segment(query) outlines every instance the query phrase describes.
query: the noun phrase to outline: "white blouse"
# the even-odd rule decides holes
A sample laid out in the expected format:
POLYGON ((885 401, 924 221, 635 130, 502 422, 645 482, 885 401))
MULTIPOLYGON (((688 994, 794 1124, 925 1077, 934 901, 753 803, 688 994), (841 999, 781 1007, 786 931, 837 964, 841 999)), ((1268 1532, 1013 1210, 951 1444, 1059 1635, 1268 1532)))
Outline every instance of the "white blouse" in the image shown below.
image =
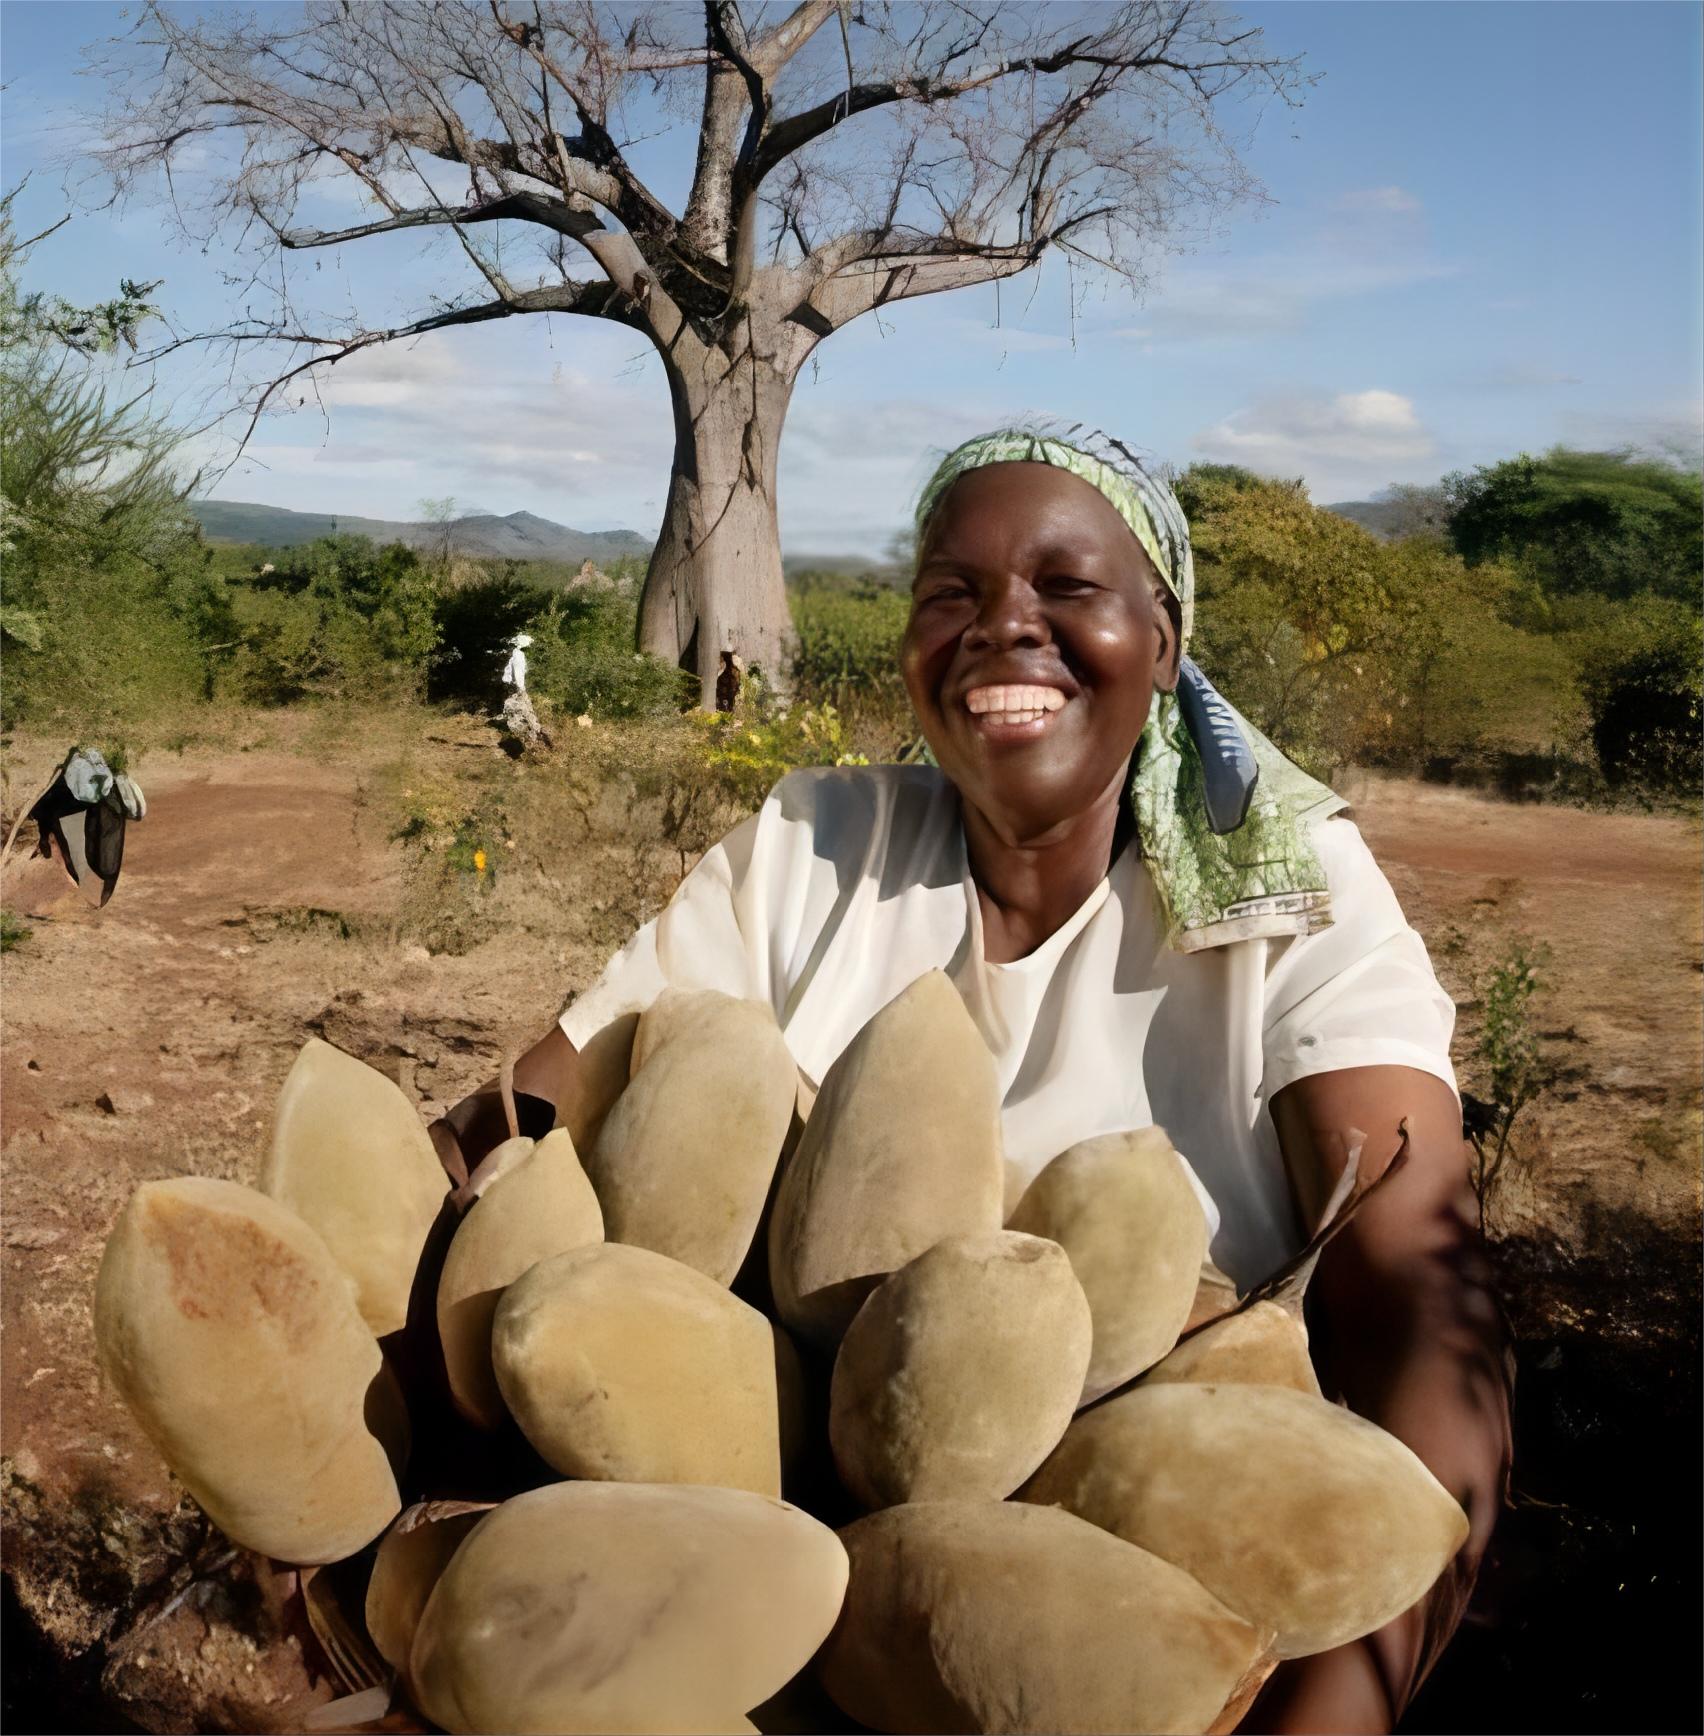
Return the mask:
POLYGON ((997 1060, 1009 1200, 1054 1156, 1087 1137, 1159 1123, 1193 1168, 1214 1228, 1211 1258, 1241 1286, 1258 1281, 1294 1251, 1300 1237, 1269 1104, 1280 1089, 1307 1075, 1368 1065, 1404 1064, 1456 1085, 1448 1053, 1455 1010, 1355 825, 1339 816, 1321 821, 1313 834, 1332 893, 1332 925, 1308 937, 1244 941, 1188 955, 1168 949, 1147 865, 1128 847, 1079 910, 1031 955, 1004 965, 984 960, 980 908, 968 867, 956 791, 934 767, 880 767, 796 771, 691 870, 662 914, 639 931, 560 1021, 577 1047, 615 1016, 647 1006, 664 987, 710 988, 771 1003, 798 1067, 812 1088, 865 1022, 920 975, 939 966, 952 978, 997 1060))

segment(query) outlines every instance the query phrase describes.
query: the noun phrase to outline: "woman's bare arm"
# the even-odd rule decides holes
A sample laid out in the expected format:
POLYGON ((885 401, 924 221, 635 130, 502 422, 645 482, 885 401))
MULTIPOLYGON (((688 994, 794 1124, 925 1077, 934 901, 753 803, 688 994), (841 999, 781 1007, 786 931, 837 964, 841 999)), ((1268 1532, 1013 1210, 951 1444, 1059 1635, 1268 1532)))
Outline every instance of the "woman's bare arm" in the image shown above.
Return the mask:
POLYGON ((1364 1172, 1376 1175, 1394 1153, 1404 1119, 1411 1135, 1409 1161, 1328 1246, 1309 1286, 1308 1314, 1315 1360, 1325 1390, 1405 1442, 1462 1504, 1470 1521, 1470 1538, 1430 1593, 1413 1609, 1362 1641, 1279 1667, 1242 1728, 1262 1731, 1389 1732, 1461 1619, 1505 1491, 1509 1463, 1512 1366, 1474 1211, 1456 1101, 1443 1082, 1414 1068, 1366 1067, 1318 1075, 1289 1086, 1274 1099, 1272 1111, 1300 1207, 1311 1227, 1329 1195, 1350 1129, 1365 1132, 1364 1172))
MULTIPOLYGON (((558 1025, 554 1025, 515 1062, 513 1088, 519 1133, 536 1138, 548 1132, 571 1097, 578 1079, 578 1051, 558 1025)), ((511 1135, 499 1081, 494 1079, 455 1105, 428 1129, 448 1175, 459 1186, 487 1153, 511 1135)))

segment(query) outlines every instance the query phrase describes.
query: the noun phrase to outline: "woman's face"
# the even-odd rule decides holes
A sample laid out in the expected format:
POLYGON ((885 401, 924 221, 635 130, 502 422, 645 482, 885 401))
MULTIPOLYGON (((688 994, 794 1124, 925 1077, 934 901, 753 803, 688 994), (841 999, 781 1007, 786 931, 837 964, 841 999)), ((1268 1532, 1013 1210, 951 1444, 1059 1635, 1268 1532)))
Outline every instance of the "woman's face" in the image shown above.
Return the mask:
POLYGON ((1153 690, 1176 686, 1178 637, 1164 587, 1134 535, 1099 490, 1069 473, 1036 461, 985 466, 953 483, 930 521, 923 542, 899 664, 911 701, 935 759, 967 801, 1020 836, 1033 837, 1088 811, 1118 784, 1147 719, 1153 690))

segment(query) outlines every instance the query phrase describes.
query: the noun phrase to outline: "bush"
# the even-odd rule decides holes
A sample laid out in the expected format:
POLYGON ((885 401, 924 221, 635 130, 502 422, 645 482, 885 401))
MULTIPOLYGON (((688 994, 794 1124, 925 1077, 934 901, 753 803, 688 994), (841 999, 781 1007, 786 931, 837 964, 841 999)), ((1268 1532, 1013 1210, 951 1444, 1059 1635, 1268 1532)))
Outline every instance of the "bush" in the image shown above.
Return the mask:
POLYGON ((1605 777, 1612 785, 1631 786, 1655 793, 1697 793, 1704 770, 1700 733, 1704 704, 1704 626, 1693 606, 1652 595, 1618 609, 1594 630, 1582 632, 1574 640, 1594 744, 1605 777))
POLYGON ((398 543, 379 547, 363 536, 332 536, 282 552, 246 583, 228 587, 226 596, 235 642, 221 671, 220 684, 239 698, 262 704, 284 703, 311 694, 342 697, 390 682, 411 696, 424 691, 430 659, 438 641, 438 575, 412 550, 398 543))
POLYGON ((519 570, 519 563, 508 562, 498 574, 483 574, 441 592, 436 607, 438 642, 428 678, 428 697, 470 703, 493 712, 501 706, 503 697, 501 674, 514 635, 529 630, 548 602, 548 593, 519 570))
MULTIPOLYGON (((637 596, 632 584, 612 582, 607 585, 590 585, 549 597, 526 626, 535 639, 529 653, 528 690, 547 699, 561 713, 607 719, 640 717, 676 711, 689 702, 689 678, 669 662, 634 651, 637 596)), ((690 697, 696 697, 696 680, 690 680, 690 697)))
POLYGON ((793 678, 802 701, 835 707, 853 727, 868 725, 872 731, 898 737, 915 728, 898 667, 899 646, 909 614, 908 594, 865 581, 849 587, 816 586, 793 593, 792 610, 797 639, 793 678))

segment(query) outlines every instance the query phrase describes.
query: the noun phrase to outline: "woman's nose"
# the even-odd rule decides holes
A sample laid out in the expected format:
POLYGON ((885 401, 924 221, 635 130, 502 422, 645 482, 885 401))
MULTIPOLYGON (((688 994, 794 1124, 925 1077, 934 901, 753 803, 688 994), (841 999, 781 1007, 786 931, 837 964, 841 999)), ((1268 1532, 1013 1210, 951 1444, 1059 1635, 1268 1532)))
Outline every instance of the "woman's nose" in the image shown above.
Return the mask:
POLYGON ((984 593, 974 623, 965 636, 967 648, 998 650, 1024 645, 1036 645, 1048 642, 1051 633, 1034 587, 1017 580, 991 585, 984 593))

